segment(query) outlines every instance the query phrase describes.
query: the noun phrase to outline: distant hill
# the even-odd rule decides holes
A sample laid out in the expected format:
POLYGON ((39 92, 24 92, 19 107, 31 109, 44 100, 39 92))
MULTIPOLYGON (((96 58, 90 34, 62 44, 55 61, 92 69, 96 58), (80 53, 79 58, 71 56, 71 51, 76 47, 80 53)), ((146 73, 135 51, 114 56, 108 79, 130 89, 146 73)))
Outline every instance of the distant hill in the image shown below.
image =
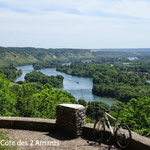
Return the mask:
POLYGON ((78 49, 77 50, 73 49, 47 49, 39 48, 25 47, 21 48, 15 47, 7 47, 9 48, 4 47, 0 47, 0 67, 9 65, 7 64, 19 65, 26 64, 30 64, 41 61, 49 61, 53 59, 58 59, 64 61, 73 58, 93 57, 92 53, 88 50, 78 49))
POLYGON ((59 49, 46 49, 42 48, 24 47, 0 47, 0 67, 4 66, 13 65, 19 65, 32 64, 38 62, 45 62, 53 60, 58 60, 64 62, 70 61, 74 59, 98 59, 102 57, 107 57, 111 58, 120 57, 129 57, 145 55, 150 55, 150 49, 73 49, 69 48, 67 49, 63 48, 59 49))

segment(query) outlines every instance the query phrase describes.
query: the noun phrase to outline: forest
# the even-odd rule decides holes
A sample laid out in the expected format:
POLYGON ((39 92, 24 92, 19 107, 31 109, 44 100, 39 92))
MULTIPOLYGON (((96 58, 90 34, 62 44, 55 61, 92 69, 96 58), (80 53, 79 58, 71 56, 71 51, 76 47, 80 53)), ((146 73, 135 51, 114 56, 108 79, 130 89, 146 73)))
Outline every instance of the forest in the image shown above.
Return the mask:
POLYGON ((12 85, 10 85, 10 81, 6 81, 6 77, 4 74, 0 74, 0 115, 3 116, 16 116, 29 117, 48 118, 55 118, 56 116, 56 106, 60 103, 77 103, 74 97, 70 94, 65 91, 55 89, 50 85, 48 83, 44 85, 39 86, 39 83, 25 83, 25 82, 21 85, 16 84, 12 85))
POLYGON ((0 75, 1 73, 5 74, 7 79, 11 81, 13 81, 22 74, 22 70, 17 70, 11 63, 10 65, 0 68, 0 75))
POLYGON ((57 60, 51 60, 53 61, 40 62, 34 63, 33 66, 34 69, 37 70, 45 68, 56 68, 56 67, 61 65, 61 61, 57 60))
MULTIPOLYGON (((9 47, 10 48, 0 47, 0 116, 18 116, 27 117, 50 118, 56 118, 56 106, 61 103, 79 103, 87 107, 86 112, 86 122, 93 122, 95 114, 94 106, 104 106, 111 107, 104 103, 95 101, 87 102, 81 99, 77 100, 68 92, 56 89, 54 88, 59 88, 63 86, 63 76, 47 76, 37 71, 42 68, 56 68, 56 70, 77 76, 85 77, 89 77, 93 79, 93 88, 92 92, 96 95, 101 96, 111 97, 116 99, 116 104, 120 107, 124 108, 120 115, 120 121, 127 123, 132 130, 137 132, 142 135, 150 137, 150 84, 146 81, 150 79, 150 56, 149 49, 145 49, 141 50, 137 49, 131 50, 104 50, 58 49, 40 49, 28 47, 25 48, 9 47), (37 70, 27 74, 24 82, 13 83, 13 82, 16 77, 22 74, 22 70, 17 70, 15 66, 22 65, 26 65, 33 64, 34 69, 37 70), (128 57, 138 57, 134 60, 129 60, 128 57), (65 65, 65 63, 69 63, 69 65, 65 65)), ((109 113, 115 116, 118 110, 109 113)))
POLYGON ((53 49, 52 48, 46 49, 42 48, 26 47, 0 47, 0 69, 2 66, 6 66, 13 64, 14 66, 25 65, 44 62, 44 63, 55 60, 55 61, 66 62, 72 62, 76 61, 78 62, 81 60, 89 60, 98 61, 101 59, 115 59, 131 57, 140 57, 144 59, 146 58, 144 57, 150 57, 149 51, 150 49, 103 49, 105 50, 99 49, 73 49, 69 48, 67 49, 63 48, 57 49, 59 48, 53 49))
MULTIPOLYGON (((10 85, 10 81, 7 80, 5 75, 4 74, 0 74, 0 115, 3 116, 17 116, 26 117, 49 118, 56 118, 56 106, 61 103, 78 103, 87 106, 86 113, 87 117, 85 121, 90 122, 96 118, 92 118, 95 116, 95 111, 94 107, 97 106, 105 106, 110 107, 106 104, 101 102, 95 101, 87 103, 86 101, 81 99, 77 102, 74 97, 69 93, 65 91, 54 89, 51 85, 47 84, 43 85, 36 82, 32 83, 31 82, 27 83, 25 81, 22 85, 16 84, 10 85)), ((121 102, 118 101, 117 104, 120 107, 124 108, 124 110, 120 115, 120 121, 128 124, 132 130, 137 132, 142 135, 150 137, 150 132, 149 128, 150 122, 150 98, 146 97, 142 97, 144 98, 136 98, 138 99, 133 98, 127 103, 125 104, 121 102)), ((117 111, 117 110, 113 112, 110 113, 114 116, 116 115, 117 111)))
POLYGON ((85 77, 89 77, 93 78, 93 90, 92 90, 95 95, 102 96, 111 97, 121 101, 127 102, 132 98, 136 98, 146 96, 150 97, 150 84, 146 82, 147 80, 147 74, 140 72, 134 72, 122 70, 121 71, 120 66, 117 66, 117 67, 112 64, 108 65, 102 64, 88 63, 73 63, 69 66, 61 66, 57 67, 57 70, 60 71, 65 72, 65 73, 77 76, 85 77))
POLYGON ((52 87, 57 88, 62 88, 63 86, 63 81, 64 77, 60 75, 54 76, 48 76, 38 71, 39 72, 35 71, 33 71, 31 72, 27 74, 26 73, 25 80, 25 81, 30 82, 38 82, 42 84, 43 85, 47 84, 47 83, 51 85, 52 87))

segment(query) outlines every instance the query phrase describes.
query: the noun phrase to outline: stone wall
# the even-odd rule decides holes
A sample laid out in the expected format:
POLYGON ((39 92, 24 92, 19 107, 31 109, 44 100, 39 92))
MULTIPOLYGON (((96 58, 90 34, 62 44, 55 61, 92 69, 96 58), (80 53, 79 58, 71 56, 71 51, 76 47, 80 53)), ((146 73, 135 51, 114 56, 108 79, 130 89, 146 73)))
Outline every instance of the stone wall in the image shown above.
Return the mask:
POLYGON ((54 131, 56 123, 56 120, 52 119, 46 119, 36 118, 20 117, 0 117, 0 128, 4 128, 17 129, 32 130, 37 131, 45 131, 49 132, 50 131, 54 131))
MULTIPOLYGON (((52 119, 29 118, 23 117, 0 117, 0 128, 22 129, 26 130, 45 131, 51 132, 52 131, 56 131, 56 129, 60 129, 60 131, 64 131, 65 133, 67 132, 74 135, 75 136, 80 135, 82 132, 82 136, 88 140, 94 140, 93 128, 94 124, 90 123, 88 124, 84 124, 84 113, 85 109, 83 106, 79 105, 66 105, 62 104, 57 106, 57 121, 52 119), (82 126, 82 130, 81 128, 82 126)), ((127 149, 134 150, 150 150, 150 138, 145 137, 138 134, 134 132, 132 132, 132 139, 130 147, 127 149)), ((110 134, 108 130, 106 133, 106 137, 109 133, 110 134)))
POLYGON ((85 109, 82 105, 76 104, 61 104, 57 106, 56 111, 56 127, 58 131, 59 129, 59 131, 74 137, 78 136, 82 134, 82 126, 84 125, 85 113, 85 109))
MULTIPOLYGON (((145 136, 140 136, 140 135, 134 132, 132 132, 132 136, 131 143, 129 148, 126 149, 129 150, 150 150, 150 138, 144 137, 145 136)), ((92 140, 92 141, 96 140, 94 138, 93 129, 94 125, 93 123, 90 123, 83 125, 83 137, 87 139, 88 140, 92 140)), ((110 133, 108 129, 106 129, 105 136, 104 140, 108 139, 107 137, 109 137, 110 133)), ((104 142, 106 141, 102 141, 104 142)))

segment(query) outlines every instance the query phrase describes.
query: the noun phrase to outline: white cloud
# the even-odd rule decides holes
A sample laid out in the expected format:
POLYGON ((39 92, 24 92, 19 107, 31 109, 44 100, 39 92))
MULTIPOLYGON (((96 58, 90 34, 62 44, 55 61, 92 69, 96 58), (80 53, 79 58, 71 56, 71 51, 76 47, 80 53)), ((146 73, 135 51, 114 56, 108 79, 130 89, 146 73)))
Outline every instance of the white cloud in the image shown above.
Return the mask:
POLYGON ((149 41, 150 37, 149 32, 150 34, 150 2, 143 0, 54 0, 56 1, 48 0, 0 0, 0 45, 9 46, 24 46, 47 47, 79 47, 83 48, 122 47, 150 47, 150 43, 149 41))
POLYGON ((102 12, 111 14, 120 15, 124 15, 133 17, 148 18, 150 19, 150 1, 144 0, 54 0, 20 0, 0 0, 0 4, 1 2, 3 7, 3 4, 6 8, 16 10, 16 11, 19 10, 38 12, 53 11, 60 11, 73 10, 77 10, 81 12, 86 14, 87 12, 89 13, 94 11, 98 12, 102 12))
POLYGON ((150 1, 148 2, 149 1, 144 1, 140 0, 142 1, 132 0, 124 0, 120 1, 116 2, 118 3, 114 3, 114 5, 112 5, 106 8, 106 7, 102 10, 105 12, 112 14, 117 14, 124 15, 132 17, 142 18, 146 19, 150 19, 150 1))

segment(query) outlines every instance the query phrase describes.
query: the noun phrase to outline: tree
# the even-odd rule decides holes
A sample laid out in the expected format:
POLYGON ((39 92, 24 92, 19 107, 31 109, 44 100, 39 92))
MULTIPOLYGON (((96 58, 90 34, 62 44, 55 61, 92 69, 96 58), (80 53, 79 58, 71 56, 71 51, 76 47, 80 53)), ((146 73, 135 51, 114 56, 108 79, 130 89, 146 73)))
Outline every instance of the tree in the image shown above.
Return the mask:
POLYGON ((0 115, 7 116, 11 116, 16 114, 16 107, 15 109, 16 102, 16 98, 14 94, 10 91, 9 86, 9 81, 6 80, 6 76, 4 74, 0 74, 0 115))
POLYGON ((87 104, 88 104, 84 99, 80 98, 78 101, 78 103, 82 105, 86 108, 87 104))

